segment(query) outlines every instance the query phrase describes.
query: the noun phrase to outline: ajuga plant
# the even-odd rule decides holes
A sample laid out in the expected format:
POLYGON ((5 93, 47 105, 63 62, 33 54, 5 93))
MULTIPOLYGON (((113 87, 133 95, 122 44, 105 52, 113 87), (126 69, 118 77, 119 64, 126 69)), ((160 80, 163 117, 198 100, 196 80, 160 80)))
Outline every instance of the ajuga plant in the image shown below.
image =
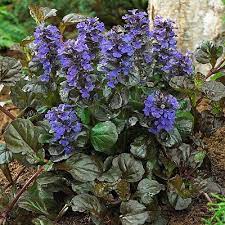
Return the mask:
MULTIPOLYGON (((177 47, 174 21, 157 16, 150 22, 146 13, 136 10, 132 10, 122 17, 124 24, 108 30, 98 18, 87 18, 71 14, 64 17, 59 27, 48 23, 48 18, 55 15, 56 10, 44 8, 31 7, 31 14, 37 23, 33 36, 22 41, 27 59, 21 72, 21 67, 3 65, 1 73, 1 82, 7 84, 17 72, 22 74, 11 90, 12 101, 21 111, 19 117, 13 120, 4 133, 5 144, 1 148, 2 164, 12 156, 23 164, 37 168, 37 171, 25 185, 29 184, 35 179, 34 183, 21 197, 18 202, 18 208, 33 212, 33 224, 52 224, 67 211, 82 212, 89 214, 95 224, 121 224, 125 225, 154 224, 167 224, 162 217, 161 208, 170 207, 180 210, 187 208, 191 203, 193 197, 198 196, 203 187, 203 180, 197 172, 205 156, 200 140, 193 136, 196 128, 196 105, 205 96, 217 103, 224 97, 224 85, 217 81, 207 81, 194 74, 191 53, 182 54, 177 47), (66 25, 72 25, 70 39, 64 34, 66 25)), ((206 63, 212 63, 209 77, 221 70, 224 61, 216 62, 222 53, 221 48, 208 43, 200 46, 196 53, 197 60, 206 63)), ((21 190, 16 197, 2 212, 1 217, 5 218, 21 194, 21 190)))

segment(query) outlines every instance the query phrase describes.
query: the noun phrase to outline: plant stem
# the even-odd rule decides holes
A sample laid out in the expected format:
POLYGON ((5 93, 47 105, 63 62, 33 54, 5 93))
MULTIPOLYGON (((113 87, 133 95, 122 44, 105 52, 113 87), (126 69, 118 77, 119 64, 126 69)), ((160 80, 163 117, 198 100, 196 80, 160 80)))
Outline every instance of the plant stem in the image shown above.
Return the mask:
POLYGON ((2 106, 0 104, 0 111, 2 111, 2 112, 13 120, 17 119, 16 118, 14 115, 2 106))
POLYGON ((8 184, 4 189, 5 190, 7 190, 11 185, 16 183, 21 174, 23 173, 26 168, 27 167, 23 167, 19 173, 17 175, 13 181, 13 182, 8 184))
POLYGON ((19 191, 16 195, 14 199, 12 201, 0 215, 0 225, 3 225, 6 220, 7 217, 9 213, 10 213, 14 206, 17 202, 21 196, 26 190, 33 181, 37 179, 37 178, 44 170, 43 166, 42 168, 41 166, 25 184, 19 191))
POLYGON ((213 201, 212 200, 206 192, 201 192, 202 196, 203 194, 204 196, 208 202, 212 203, 213 201))
POLYGON ((220 71, 221 68, 220 68, 223 64, 225 62, 225 58, 222 60, 221 61, 216 67, 211 69, 206 76, 206 80, 207 79, 212 75, 220 71))

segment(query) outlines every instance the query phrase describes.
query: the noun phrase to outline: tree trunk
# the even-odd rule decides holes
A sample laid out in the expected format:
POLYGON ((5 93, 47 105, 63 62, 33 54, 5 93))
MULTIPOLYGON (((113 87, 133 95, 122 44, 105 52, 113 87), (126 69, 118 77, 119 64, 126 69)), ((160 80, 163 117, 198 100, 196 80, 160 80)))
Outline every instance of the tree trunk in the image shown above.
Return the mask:
POLYGON ((156 15, 160 15, 166 18, 170 18, 175 20, 178 30, 177 32, 178 36, 178 45, 184 53, 188 49, 192 51, 196 48, 196 46, 204 40, 211 40, 217 37, 224 29, 224 25, 223 18, 225 15, 225 8, 222 0, 149 0, 149 15, 151 20, 156 15))

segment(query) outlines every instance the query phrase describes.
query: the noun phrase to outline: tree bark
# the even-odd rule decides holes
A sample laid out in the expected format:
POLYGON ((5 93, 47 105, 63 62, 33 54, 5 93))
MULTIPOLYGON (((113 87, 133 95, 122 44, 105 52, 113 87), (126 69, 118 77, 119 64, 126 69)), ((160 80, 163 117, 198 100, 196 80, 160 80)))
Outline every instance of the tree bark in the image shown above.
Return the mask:
POLYGON ((183 52, 184 52, 188 49, 192 51, 204 40, 211 40, 217 37, 224 29, 224 24, 223 19, 225 15, 225 8, 222 0, 149 0, 149 15, 151 20, 156 15, 160 15, 166 18, 170 18, 175 20, 177 28, 178 39, 178 45, 183 52))

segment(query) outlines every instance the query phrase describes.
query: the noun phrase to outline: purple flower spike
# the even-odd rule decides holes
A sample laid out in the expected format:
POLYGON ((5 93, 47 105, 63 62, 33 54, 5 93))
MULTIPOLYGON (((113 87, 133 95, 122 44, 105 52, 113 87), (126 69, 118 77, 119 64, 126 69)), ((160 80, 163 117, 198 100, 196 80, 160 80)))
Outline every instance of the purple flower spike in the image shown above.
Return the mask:
POLYGON ((73 106, 66 104, 60 104, 58 107, 54 107, 50 110, 49 110, 45 116, 45 117, 48 121, 54 134, 53 143, 58 143, 63 146, 65 154, 69 154, 73 150, 72 143, 76 141, 78 134, 81 132, 82 128, 82 124, 80 123, 75 111, 74 112, 73 106))
POLYGON ((146 100, 145 99, 144 115, 152 120, 152 127, 148 130, 152 133, 156 134, 163 130, 168 131, 172 130, 174 126, 176 115, 176 111, 179 107, 179 104, 176 98, 171 95, 165 95, 158 91, 148 96, 146 100))
POLYGON ((50 81, 50 75, 52 71, 57 64, 57 52, 60 47, 61 47, 62 43, 62 37, 57 27, 52 25, 45 26, 44 24, 40 24, 36 29, 34 33, 35 41, 34 39, 35 51, 35 55, 33 59, 34 61, 39 62, 42 66, 43 70, 43 74, 40 77, 41 81, 46 82, 50 81))

